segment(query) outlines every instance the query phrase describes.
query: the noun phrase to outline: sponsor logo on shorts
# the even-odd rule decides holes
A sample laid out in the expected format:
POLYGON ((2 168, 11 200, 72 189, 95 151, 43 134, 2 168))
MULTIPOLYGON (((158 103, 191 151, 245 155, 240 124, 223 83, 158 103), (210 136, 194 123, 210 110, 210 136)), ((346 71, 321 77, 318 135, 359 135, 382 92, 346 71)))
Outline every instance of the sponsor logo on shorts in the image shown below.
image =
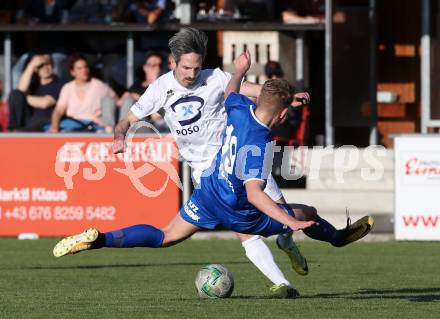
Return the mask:
POLYGON ((195 213, 197 212, 199 208, 190 200, 184 205, 184 210, 187 215, 192 219, 197 222, 200 220, 200 216, 199 216, 195 213))

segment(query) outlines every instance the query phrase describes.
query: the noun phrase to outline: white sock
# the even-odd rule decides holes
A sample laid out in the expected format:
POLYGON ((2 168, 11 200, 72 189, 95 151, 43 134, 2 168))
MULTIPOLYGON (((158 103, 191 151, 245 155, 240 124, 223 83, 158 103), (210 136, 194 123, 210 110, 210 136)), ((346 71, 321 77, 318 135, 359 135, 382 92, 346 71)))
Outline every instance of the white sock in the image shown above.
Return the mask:
POLYGON ((291 286, 290 282, 287 280, 275 262, 275 261, 271 252, 260 236, 253 236, 253 237, 242 242, 242 245, 246 251, 246 255, 249 259, 269 280, 275 284, 285 284, 291 286))

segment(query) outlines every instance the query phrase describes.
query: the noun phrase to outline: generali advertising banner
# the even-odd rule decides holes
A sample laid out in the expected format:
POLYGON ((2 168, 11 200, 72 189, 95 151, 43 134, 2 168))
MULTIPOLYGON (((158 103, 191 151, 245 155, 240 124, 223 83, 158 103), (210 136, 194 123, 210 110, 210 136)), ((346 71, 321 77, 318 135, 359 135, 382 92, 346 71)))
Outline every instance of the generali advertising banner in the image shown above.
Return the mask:
POLYGON ((179 208, 180 188, 179 169, 176 148, 173 139, 144 136, 128 141, 125 153, 114 155, 111 150, 112 138, 101 136, 57 136, 53 135, 21 136, 0 137, 0 236, 14 236, 24 233, 35 233, 41 236, 60 236, 80 232, 89 227, 95 227, 102 231, 107 231, 135 224, 149 223, 159 227, 167 224, 176 214, 179 208))
POLYGON ((395 235, 396 239, 407 240, 440 240, 440 137, 435 135, 403 135, 395 138, 395 235))

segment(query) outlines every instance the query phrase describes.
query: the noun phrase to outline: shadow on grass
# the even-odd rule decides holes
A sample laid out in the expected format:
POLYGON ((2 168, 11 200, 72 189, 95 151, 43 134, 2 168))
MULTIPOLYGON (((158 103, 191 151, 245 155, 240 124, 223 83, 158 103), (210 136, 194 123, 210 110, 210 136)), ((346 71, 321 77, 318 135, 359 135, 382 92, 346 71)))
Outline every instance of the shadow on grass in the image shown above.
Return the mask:
POLYGON ((206 298, 190 297, 186 298, 182 297, 176 298, 168 298, 167 301, 201 301, 214 302, 218 302, 227 301, 232 299, 233 300, 265 300, 276 299, 280 300, 281 299, 270 296, 261 296, 241 295, 236 296, 232 296, 227 298, 212 298, 214 299, 206 298))
POLYGON ((237 296, 231 296, 230 299, 245 300, 269 300, 271 299, 278 300, 276 299, 280 300, 280 298, 278 298, 271 296, 256 296, 244 295, 241 295, 237 296))
MULTIPOLYGON (((201 262, 178 262, 156 263, 134 264, 119 264, 85 265, 76 265, 54 266, 48 265, 38 266, 34 266, 22 267, 19 269, 32 270, 58 270, 87 269, 93 269, 116 268, 132 268, 165 267, 169 266, 173 267, 178 266, 201 266, 211 264, 214 262, 203 261, 201 262)), ((230 265, 234 264, 237 265, 246 264, 250 263, 246 261, 230 261, 226 262, 222 261, 222 264, 226 265, 230 265)))
POLYGON ((362 289, 356 292, 334 293, 310 295, 300 297, 303 298, 314 299, 318 298, 327 299, 346 299, 361 300, 384 299, 402 299, 414 302, 427 302, 440 301, 440 288, 403 288, 399 289, 362 289))
MULTIPOLYGON (((321 294, 301 296, 299 299, 345 299, 362 300, 385 299, 401 299, 416 302, 431 302, 440 300, 440 288, 404 288, 400 289, 362 289, 356 292, 321 294)), ((263 300, 278 299, 271 296, 256 296, 241 295, 237 296, 231 296, 230 299, 243 300, 263 300)))

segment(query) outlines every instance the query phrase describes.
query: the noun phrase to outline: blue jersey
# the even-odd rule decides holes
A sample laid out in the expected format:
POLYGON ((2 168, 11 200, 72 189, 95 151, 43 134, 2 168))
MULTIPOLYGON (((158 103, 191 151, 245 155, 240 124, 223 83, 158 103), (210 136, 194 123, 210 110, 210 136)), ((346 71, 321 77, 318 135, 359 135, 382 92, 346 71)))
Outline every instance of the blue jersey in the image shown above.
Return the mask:
MULTIPOLYGON (((208 170, 203 171, 200 188, 196 189, 189 200, 182 208, 180 212, 183 219, 201 228, 212 229, 223 227, 241 233, 257 234, 268 236, 288 231, 288 228, 261 212, 248 201, 245 186, 246 182, 253 180, 259 180, 266 182, 271 172, 273 155, 273 146, 270 128, 260 121, 255 115, 256 106, 249 98, 232 92, 225 101, 225 106, 228 117, 222 147, 217 154, 216 159, 208 170)), ((292 209, 286 205, 279 205, 288 214, 294 216, 292 209)))
POLYGON ((244 183, 250 180, 259 180, 266 181, 271 171, 273 155, 271 129, 258 120, 254 113, 256 107, 253 101, 242 95, 234 93, 231 93, 225 101, 225 106, 228 117, 222 145, 211 168, 205 171, 201 180, 201 191, 205 194, 215 195, 215 199, 227 205, 231 209, 236 210, 249 209, 251 206, 247 199, 244 183))
POLYGON ((225 101, 225 107, 227 114, 227 122, 222 145, 212 165, 202 175, 200 188, 193 193, 193 200, 204 206, 216 207, 219 218, 224 219, 224 225, 229 226, 227 221, 232 217, 244 217, 255 207, 248 201, 244 183, 251 180, 261 180, 265 182, 271 170, 271 162, 273 155, 271 129, 256 118, 254 111, 256 106, 249 98, 232 92, 225 101))

